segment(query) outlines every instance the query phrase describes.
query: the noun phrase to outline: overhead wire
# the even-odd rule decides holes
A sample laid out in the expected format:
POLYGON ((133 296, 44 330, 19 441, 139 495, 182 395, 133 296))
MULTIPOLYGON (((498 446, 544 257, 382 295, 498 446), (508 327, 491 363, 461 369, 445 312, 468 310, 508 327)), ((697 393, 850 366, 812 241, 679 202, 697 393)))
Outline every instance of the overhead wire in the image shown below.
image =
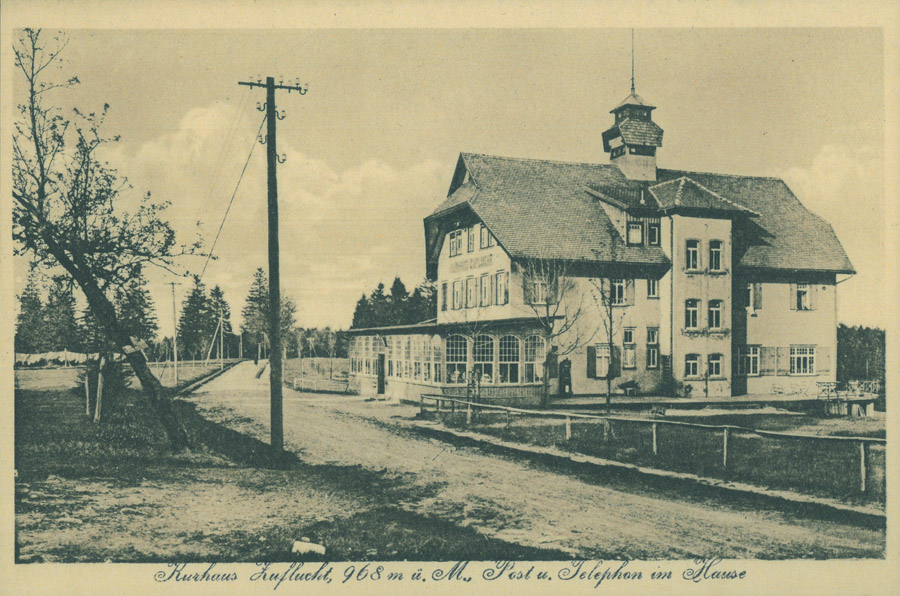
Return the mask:
POLYGON ((264 115, 256 135, 253 140, 253 143, 236 185, 229 202, 209 252, 202 271, 200 275, 201 280, 214 253, 215 247, 231 208, 245 172, 252 156, 254 150, 257 143, 267 116, 264 115))

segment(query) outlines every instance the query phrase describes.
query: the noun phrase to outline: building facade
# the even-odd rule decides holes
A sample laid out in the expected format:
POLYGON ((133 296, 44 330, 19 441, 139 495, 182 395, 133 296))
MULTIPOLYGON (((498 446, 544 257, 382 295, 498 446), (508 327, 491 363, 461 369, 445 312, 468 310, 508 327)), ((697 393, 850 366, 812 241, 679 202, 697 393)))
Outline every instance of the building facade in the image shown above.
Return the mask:
POLYGON ((461 153, 446 199, 424 221, 428 276, 438 289, 435 318, 413 326, 351 330, 351 380, 360 393, 415 400, 422 394, 462 394, 476 386, 481 399, 534 404, 550 395, 604 395, 607 391, 717 398, 744 394, 817 393, 817 382, 835 380, 837 277, 855 273, 830 224, 805 209, 781 179, 658 169, 655 156, 664 133, 651 117, 655 108, 633 93, 611 111, 614 123, 601 135, 609 164, 575 163, 461 153))

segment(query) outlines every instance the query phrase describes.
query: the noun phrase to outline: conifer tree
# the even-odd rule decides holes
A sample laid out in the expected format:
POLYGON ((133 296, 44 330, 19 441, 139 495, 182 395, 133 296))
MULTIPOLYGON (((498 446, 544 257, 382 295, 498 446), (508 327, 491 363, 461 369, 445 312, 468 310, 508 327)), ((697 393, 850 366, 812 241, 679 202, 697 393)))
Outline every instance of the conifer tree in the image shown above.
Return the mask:
POLYGON ((15 340, 15 351, 25 353, 37 353, 42 352, 46 349, 44 318, 43 320, 44 307, 40 294, 40 290, 36 273, 32 272, 29 276, 27 284, 22 294, 18 297, 20 310, 17 318, 15 340))
POLYGON ((209 300, 205 286, 198 276, 194 276, 194 285, 182 305, 178 328, 178 347, 180 352, 194 359, 199 359, 205 356, 204 349, 210 344, 217 320, 216 315, 211 311, 209 300))
POLYGON ((131 280, 125 285, 117 289, 116 296, 117 315, 120 324, 131 337, 144 341, 149 344, 155 342, 159 328, 153 302, 146 285, 146 278, 141 274, 131 280))
POLYGON ((53 351, 79 351, 81 347, 80 332, 76 317, 76 305, 71 278, 64 276, 54 276, 49 292, 48 300, 44 310, 44 323, 45 329, 44 336, 47 348, 53 351))

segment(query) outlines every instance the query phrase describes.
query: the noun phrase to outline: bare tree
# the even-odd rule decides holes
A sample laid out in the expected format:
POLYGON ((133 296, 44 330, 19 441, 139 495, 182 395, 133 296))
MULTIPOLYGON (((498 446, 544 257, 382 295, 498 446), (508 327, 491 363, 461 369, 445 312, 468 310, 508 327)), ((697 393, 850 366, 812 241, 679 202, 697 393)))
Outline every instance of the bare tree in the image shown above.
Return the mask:
POLYGON ((138 277, 146 266, 153 265, 172 271, 175 257, 197 251, 199 244, 177 247, 174 230, 162 216, 168 204, 152 202, 148 194, 139 200, 135 210, 128 212, 121 208, 127 184, 99 155, 107 144, 119 140, 102 136, 100 130, 109 106, 105 104, 101 112, 84 114, 75 108, 72 118, 47 100, 51 92, 68 89, 79 83, 76 76, 56 82, 50 74, 59 69, 66 40, 58 37, 46 42, 39 30, 26 29, 14 48, 15 67, 24 78, 24 101, 17 106, 18 113, 13 138, 13 233, 18 254, 30 253, 38 264, 48 267, 61 266, 83 291, 92 312, 113 344, 123 353, 157 412, 173 447, 179 449, 187 446, 187 436, 175 418, 168 395, 148 367, 143 353, 134 347, 126 329, 119 323, 115 308, 108 296, 116 289, 138 277))
POLYGON ((625 280, 616 280, 609 278, 591 278, 592 287, 591 295, 601 313, 601 319, 606 335, 609 362, 606 378, 607 383, 606 402, 607 413, 610 413, 611 407, 612 382, 618 375, 618 360, 616 352, 615 338, 624 321, 624 311, 621 307, 625 297, 618 292, 625 292, 627 287, 625 280), (621 281, 623 285, 616 287, 617 281, 621 281))
POLYGON ((543 381, 542 406, 547 406, 550 392, 548 370, 552 358, 558 358, 568 355, 591 341, 596 334, 597 327, 583 324, 589 306, 574 277, 567 262, 561 260, 546 258, 524 260, 521 264, 525 306, 534 317, 550 346, 545 353, 543 381))

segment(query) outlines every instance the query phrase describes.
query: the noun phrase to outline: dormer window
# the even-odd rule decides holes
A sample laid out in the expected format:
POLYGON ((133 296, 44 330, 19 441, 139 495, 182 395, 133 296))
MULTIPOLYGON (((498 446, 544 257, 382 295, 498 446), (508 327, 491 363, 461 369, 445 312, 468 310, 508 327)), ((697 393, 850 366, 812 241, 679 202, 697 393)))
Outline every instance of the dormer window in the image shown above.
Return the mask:
POLYGON ((643 242, 643 226, 641 222, 629 222, 627 226, 627 243, 630 245, 641 245, 643 242))

